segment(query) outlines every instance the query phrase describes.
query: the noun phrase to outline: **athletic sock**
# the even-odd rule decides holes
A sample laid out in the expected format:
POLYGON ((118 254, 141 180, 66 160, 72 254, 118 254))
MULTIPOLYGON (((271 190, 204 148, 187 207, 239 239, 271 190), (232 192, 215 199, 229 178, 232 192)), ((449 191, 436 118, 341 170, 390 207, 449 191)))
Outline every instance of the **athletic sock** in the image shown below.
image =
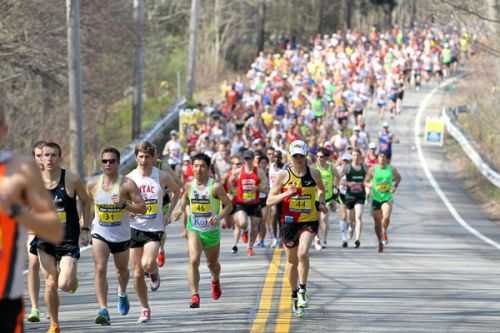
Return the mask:
POLYGON ((293 290, 292 293, 292 298, 295 299, 297 298, 297 296, 299 289, 297 288, 293 290))
POLYGON ((299 286, 300 290, 305 292, 306 290, 306 284, 299 284, 299 286))

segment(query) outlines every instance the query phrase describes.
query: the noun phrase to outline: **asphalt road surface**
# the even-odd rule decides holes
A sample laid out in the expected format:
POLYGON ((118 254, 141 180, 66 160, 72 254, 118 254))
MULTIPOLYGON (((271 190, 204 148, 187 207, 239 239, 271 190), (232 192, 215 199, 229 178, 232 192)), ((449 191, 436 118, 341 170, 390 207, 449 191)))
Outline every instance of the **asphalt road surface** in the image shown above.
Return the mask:
MULTIPOLYGON (((280 250, 256 249, 254 257, 247 257, 242 245, 238 255, 231 255, 231 232, 223 232, 221 255, 223 296, 217 302, 210 299, 210 278, 204 259, 201 268, 201 309, 189 309, 190 294, 186 279, 187 255, 185 240, 181 238, 179 225, 168 226, 167 263, 161 270, 162 283, 159 291, 150 295, 152 310, 152 321, 146 324, 136 324, 140 308, 131 282, 128 289, 132 308, 127 316, 120 316, 116 309, 116 278, 111 260, 109 266, 111 326, 101 327, 93 323, 98 310, 94 289, 93 263, 90 251, 84 252, 79 263, 80 286, 75 295, 61 293, 60 317, 62 332, 337 332, 500 332, 500 270, 499 259, 500 227, 488 220, 452 173, 449 161, 444 158, 443 148, 422 142, 420 158, 415 133, 415 122, 418 112, 422 123, 426 116, 439 114, 442 93, 432 84, 419 92, 407 91, 402 115, 393 120, 387 119, 401 142, 395 146, 393 162, 402 175, 403 180, 397 193, 389 235, 389 245, 383 254, 377 253, 373 224, 367 208, 364 217, 364 227, 360 249, 341 249, 337 221, 332 221, 327 249, 320 251, 311 250, 311 269, 308 287, 311 294, 311 303, 302 319, 292 317, 290 311, 290 291, 284 278, 285 254, 280 250), (449 204, 448 208, 436 191, 436 185, 449 204), (433 177, 436 183, 432 186, 428 177, 433 177), (469 226, 468 231, 457 218, 469 226)), ((47 332, 46 308, 42 305, 43 319, 41 323, 26 323, 26 332, 47 332)), ((380 127, 380 120, 371 114, 368 125, 375 133, 380 127)))

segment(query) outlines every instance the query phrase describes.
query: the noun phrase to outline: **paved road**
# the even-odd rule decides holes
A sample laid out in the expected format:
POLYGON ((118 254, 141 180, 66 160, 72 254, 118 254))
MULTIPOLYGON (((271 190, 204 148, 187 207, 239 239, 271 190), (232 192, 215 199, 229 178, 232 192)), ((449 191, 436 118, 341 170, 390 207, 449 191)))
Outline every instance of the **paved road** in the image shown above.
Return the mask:
MULTIPOLYGON (((289 290, 283 280, 284 253, 270 249, 258 249, 254 257, 248 258, 243 254, 230 255, 231 238, 228 232, 224 233, 222 243, 222 277, 223 297, 215 302, 210 299, 208 270, 202 266, 201 291, 201 309, 188 309, 189 295, 186 280, 186 252, 184 240, 179 237, 179 225, 170 225, 167 245, 168 257, 166 266, 162 270, 162 288, 151 296, 153 321, 146 325, 136 325, 139 308, 130 283, 131 313, 127 316, 119 316, 115 309, 116 281, 112 272, 110 282, 112 327, 97 327, 93 322, 97 309, 93 284, 92 261, 89 252, 84 253, 80 262, 80 288, 75 295, 62 295, 61 324, 65 332, 299 332, 500 332, 499 250, 474 236, 457 223, 430 184, 421 167, 415 146, 414 122, 419 107, 429 93, 430 87, 418 92, 407 92, 403 116, 391 121, 391 128, 400 137, 401 143, 395 147, 395 164, 400 170, 403 180, 397 195, 392 225, 389 231, 390 245, 382 255, 376 252, 376 239, 369 215, 365 213, 365 225, 361 249, 341 249, 337 224, 332 224, 334 230, 329 237, 330 247, 320 252, 312 252, 312 269, 308 287, 312 295, 312 302, 303 319, 291 318, 289 307, 289 290)), ((500 227, 487 220, 450 171, 450 165, 443 157, 442 148, 424 145, 423 154, 430 170, 458 213, 474 228, 494 241, 500 242, 500 227)), ((423 111, 422 117, 438 112, 441 95, 437 93, 423 111)), ((46 332, 47 320, 40 324, 27 324, 26 332, 46 332)), ((379 126, 372 116, 370 127, 379 126)))

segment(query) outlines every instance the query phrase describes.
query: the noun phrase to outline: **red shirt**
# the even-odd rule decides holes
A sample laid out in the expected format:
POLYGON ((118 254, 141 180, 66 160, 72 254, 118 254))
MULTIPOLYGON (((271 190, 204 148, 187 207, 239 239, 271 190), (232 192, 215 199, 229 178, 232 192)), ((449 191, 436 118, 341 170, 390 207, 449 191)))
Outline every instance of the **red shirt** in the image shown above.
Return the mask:
POLYGON ((247 172, 245 167, 242 167, 239 178, 236 181, 236 194, 234 198, 234 202, 238 204, 259 204, 259 192, 258 190, 260 182, 260 178, 258 177, 257 168, 253 168, 251 172, 247 172))

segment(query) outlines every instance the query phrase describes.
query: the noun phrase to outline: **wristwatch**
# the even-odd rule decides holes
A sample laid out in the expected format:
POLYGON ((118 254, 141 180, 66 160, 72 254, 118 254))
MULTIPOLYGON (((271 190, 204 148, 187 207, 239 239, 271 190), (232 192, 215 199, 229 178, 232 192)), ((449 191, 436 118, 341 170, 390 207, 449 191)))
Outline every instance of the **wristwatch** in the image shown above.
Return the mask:
POLYGON ((9 208, 8 215, 11 218, 15 218, 19 216, 23 211, 23 207, 19 204, 17 203, 13 203, 15 204, 11 204, 9 208))

